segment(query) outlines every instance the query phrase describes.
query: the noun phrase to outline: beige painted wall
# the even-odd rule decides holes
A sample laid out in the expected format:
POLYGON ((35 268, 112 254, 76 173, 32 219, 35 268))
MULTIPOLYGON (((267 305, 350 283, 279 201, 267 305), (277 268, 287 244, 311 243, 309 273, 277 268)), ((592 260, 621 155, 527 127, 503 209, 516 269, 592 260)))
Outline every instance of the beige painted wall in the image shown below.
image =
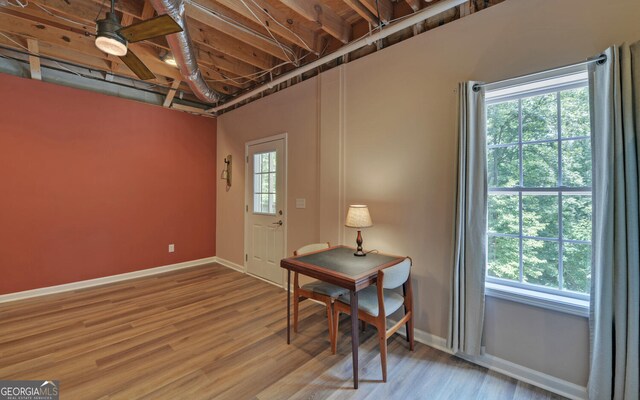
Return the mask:
MULTIPOLYGON (((601 1, 597 0, 510 0, 325 73, 315 78, 221 116, 218 121, 219 160, 230 152, 241 160, 246 140, 286 131, 290 134, 289 199, 307 197, 307 210, 289 210, 289 252, 303 243, 324 240, 353 244, 355 233, 341 224, 345 207, 352 202, 369 204, 375 226, 364 231, 365 248, 413 256, 417 328, 442 337, 447 337, 456 161, 456 90, 458 81, 471 80, 493 81, 582 60, 597 53, 612 44, 640 39, 640 3, 636 0, 601 1)), ((580 385, 586 384, 588 357, 587 320, 491 298, 487 299, 486 344, 488 353, 580 385)), ((235 163, 234 188, 228 193, 219 185, 217 249, 220 257, 242 264, 243 172, 241 164, 235 163)))
POLYGON ((287 197, 288 211, 287 254, 292 254, 293 250, 305 244, 316 241, 318 237, 318 161, 317 92, 315 79, 294 86, 288 90, 253 103, 227 114, 218 120, 218 128, 225 132, 218 140, 219 176, 222 172, 224 157, 231 154, 233 159, 231 188, 227 192, 225 180, 218 180, 218 195, 217 214, 218 218, 217 233, 222 236, 217 238, 217 256, 240 265, 244 265, 244 238, 243 234, 245 191, 245 142, 284 133, 288 133, 288 190, 287 197), (306 209, 295 209, 295 198, 306 198, 306 209))

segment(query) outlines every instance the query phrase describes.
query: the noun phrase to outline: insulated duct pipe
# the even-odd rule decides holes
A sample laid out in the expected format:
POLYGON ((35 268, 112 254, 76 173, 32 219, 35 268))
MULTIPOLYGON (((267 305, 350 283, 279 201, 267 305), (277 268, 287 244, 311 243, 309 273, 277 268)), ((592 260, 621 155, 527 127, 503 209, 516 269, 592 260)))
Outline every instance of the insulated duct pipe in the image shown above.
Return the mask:
POLYGON ((232 100, 217 107, 212 108, 206 111, 216 113, 264 91, 272 87, 336 59, 363 47, 374 43, 386 37, 441 13, 449 9, 468 2, 468 0, 443 0, 416 13, 408 17, 386 27, 374 34, 350 43, 340 48, 334 52, 313 62, 280 76, 272 81, 232 100))
POLYGON ((210 88, 204 79, 198 66, 194 49, 191 41, 189 35, 185 21, 185 5, 183 0, 150 0, 152 5, 159 15, 167 14, 171 17, 182 27, 183 31, 178 33, 168 35, 166 38, 183 79, 189 86, 198 99, 204 102, 211 103, 216 103, 221 99, 221 95, 210 88))

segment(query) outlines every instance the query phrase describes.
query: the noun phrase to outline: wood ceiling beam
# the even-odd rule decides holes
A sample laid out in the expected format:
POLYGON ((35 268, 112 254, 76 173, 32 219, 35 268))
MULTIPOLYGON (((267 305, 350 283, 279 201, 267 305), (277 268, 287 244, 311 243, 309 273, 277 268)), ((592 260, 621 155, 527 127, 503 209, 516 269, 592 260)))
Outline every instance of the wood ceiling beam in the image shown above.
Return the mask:
POLYGON ((377 16, 372 13, 369 9, 362 5, 359 0, 344 0, 345 3, 350 7, 359 15, 373 26, 378 26, 378 20, 377 16))
MULTIPOLYGON (((188 17, 205 25, 239 40, 249 45, 265 52, 283 61, 287 61, 287 58, 281 48, 271 39, 261 37, 239 27, 223 21, 219 18, 200 8, 187 3, 185 6, 186 13, 188 17)), ((213 4, 208 7, 220 15, 225 15, 225 10, 217 5, 213 4)), ((294 55, 290 53, 289 56, 291 57, 294 55)), ((226 17, 232 18, 230 15, 226 17)), ((248 29, 252 29, 250 26, 248 29)))
MULTIPOLYGON (((109 62, 102 58, 94 57, 79 53, 69 49, 52 45, 44 42, 39 42, 40 55, 62 61, 66 61, 83 66, 89 69, 105 71, 109 69, 109 62)), ((112 71, 112 73, 125 77, 136 79, 138 78, 125 66, 121 64, 117 70, 112 71)), ((51 65, 55 68, 64 70, 69 69, 73 71, 75 67, 66 65, 62 62, 58 64, 54 62, 45 59, 40 61, 42 66, 51 65)), ((0 36, 0 44, 5 46, 14 48, 20 51, 25 51, 14 43, 0 36)), ((165 77, 158 76, 156 80, 150 81, 162 85, 167 85, 167 81, 165 77)))
MULTIPOLYGON (((100 5, 92 2, 84 1, 78 1, 70 2, 63 0, 31 0, 30 2, 38 4, 48 9, 55 14, 63 14, 63 16, 78 22, 86 23, 88 29, 95 29, 95 20, 100 10, 100 5)), ((38 9, 37 6, 31 4, 23 10, 25 11, 30 8, 38 9)), ((58 18, 58 22, 64 22, 64 21, 58 18)), ((104 13, 104 9, 103 14, 99 17, 103 19, 104 13)))
POLYGON ((252 82, 245 79, 239 78, 235 78, 226 74, 203 65, 200 68, 204 79, 208 82, 225 86, 231 86, 237 88, 245 88, 249 86, 252 82))
POLYGON ((208 47, 261 69, 269 69, 274 65, 272 56, 262 51, 252 47, 241 41, 221 32, 217 31, 202 23, 192 19, 188 19, 187 24, 191 38, 195 42, 204 46, 208 47))
MULTIPOLYGON (((219 4, 235 12, 244 17, 257 22, 255 17, 252 12, 261 20, 261 24, 266 24, 272 32, 306 49, 308 45, 314 52, 320 52, 320 44, 314 32, 304 27, 298 20, 298 16, 291 10, 288 12, 281 10, 273 6, 265 0, 214 0, 219 4), (279 24, 275 23, 265 12, 279 22, 279 24), (251 12, 245 5, 250 6, 251 12)), ((196 0, 197 3, 207 6, 213 0, 196 0)), ((264 34, 269 35, 265 28, 264 34)))
POLYGON ((42 75, 41 71, 40 58, 36 56, 39 55, 39 50, 38 41, 34 39, 28 38, 27 41, 29 52, 35 55, 29 55, 30 74, 32 79, 42 80, 42 75))
POLYGON ((299 0, 281 0, 281 2, 296 12, 310 21, 317 23, 323 30, 342 42, 346 44, 351 38, 351 26, 328 6, 319 1, 299 0))
POLYGON ((232 59, 224 54, 196 43, 194 43, 195 52, 199 64, 204 64, 214 69, 228 72, 237 76, 242 76, 251 75, 259 71, 259 69, 251 65, 238 61, 232 59))
MULTIPOLYGON (((418 11, 422 8, 423 4, 423 0, 405 0, 406 2, 411 8, 414 12, 418 11)), ((432 0, 428 0, 430 1, 432 0)))
MULTIPOLYGON (((144 2, 137 0, 117 0, 115 3, 115 9, 125 14, 128 14, 141 20, 144 7, 144 2)), ((95 4, 103 8, 102 14, 101 14, 99 19, 104 18, 104 13, 109 10, 110 7, 109 0, 90 0, 95 4), (101 6, 104 4, 104 7, 101 6)), ((77 3, 77 0, 73 3, 77 3)))
POLYGON ((163 103, 163 107, 167 108, 168 107, 170 106, 176 93, 177 89, 179 86, 181 82, 181 81, 177 79, 175 80, 174 80, 168 93, 167 94, 163 103))
POLYGON ((379 16, 383 23, 387 23, 392 20, 393 16, 393 5, 391 0, 359 0, 374 16, 378 17, 378 9, 379 11, 379 16))
MULTIPOLYGON (((27 15, 17 16, 4 13, 4 9, 0 8, 0 26, 3 31, 23 37, 35 38, 41 42, 46 42, 57 46, 72 48, 81 53, 95 57, 102 58, 106 58, 106 54, 95 47, 93 38, 84 35, 31 21, 27 15)), ((180 78, 179 70, 161 61, 157 55, 140 43, 129 44, 130 49, 149 67, 154 74, 174 78, 180 78)))
POLYGON ((144 0, 144 5, 142 10, 141 17, 142 20, 146 20, 151 18, 155 15, 155 10, 149 0, 144 0))

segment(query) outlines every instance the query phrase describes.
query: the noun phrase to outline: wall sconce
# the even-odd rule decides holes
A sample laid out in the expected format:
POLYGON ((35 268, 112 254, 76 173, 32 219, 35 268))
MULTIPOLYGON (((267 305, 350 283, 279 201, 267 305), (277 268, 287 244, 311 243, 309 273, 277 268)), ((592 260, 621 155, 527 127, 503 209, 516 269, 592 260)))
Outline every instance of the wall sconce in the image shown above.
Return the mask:
POLYGON ((225 165, 223 170, 222 173, 221 178, 222 180, 226 180, 226 184, 227 190, 229 190, 231 186, 231 170, 232 156, 228 155, 224 160, 225 165))

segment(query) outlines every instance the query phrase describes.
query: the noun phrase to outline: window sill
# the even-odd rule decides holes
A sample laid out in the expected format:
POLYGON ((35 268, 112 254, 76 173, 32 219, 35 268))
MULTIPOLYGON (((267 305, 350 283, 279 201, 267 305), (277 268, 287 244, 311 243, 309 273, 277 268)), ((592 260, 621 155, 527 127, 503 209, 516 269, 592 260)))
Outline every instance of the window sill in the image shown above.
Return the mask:
POLYGON ((502 285, 490 282, 486 282, 485 289, 485 295, 492 297, 511 301, 564 313, 585 317, 589 317, 589 301, 570 298, 562 296, 502 285))

